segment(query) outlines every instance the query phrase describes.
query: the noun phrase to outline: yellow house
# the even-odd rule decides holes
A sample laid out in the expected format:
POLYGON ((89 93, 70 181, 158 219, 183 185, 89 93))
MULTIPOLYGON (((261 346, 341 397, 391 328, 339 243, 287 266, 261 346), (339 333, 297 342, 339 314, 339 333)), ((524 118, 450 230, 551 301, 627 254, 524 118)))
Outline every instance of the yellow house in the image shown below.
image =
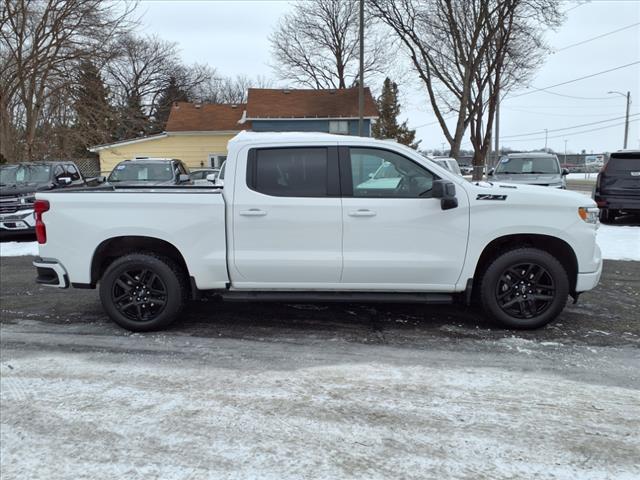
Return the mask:
POLYGON ((99 154, 101 173, 107 174, 121 161, 138 157, 180 158, 191 170, 206 167, 219 167, 226 158, 228 141, 240 131, 251 128, 251 122, 245 121, 241 123, 246 105, 198 104, 180 102, 173 105, 167 123, 165 132, 155 135, 143 137, 92 147, 88 150, 99 154))

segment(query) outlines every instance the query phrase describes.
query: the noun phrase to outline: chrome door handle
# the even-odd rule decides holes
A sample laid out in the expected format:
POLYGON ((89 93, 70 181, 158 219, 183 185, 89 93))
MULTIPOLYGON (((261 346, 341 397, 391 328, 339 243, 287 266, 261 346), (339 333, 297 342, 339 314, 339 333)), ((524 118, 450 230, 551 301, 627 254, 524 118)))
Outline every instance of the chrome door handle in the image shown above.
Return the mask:
POLYGON ((266 211, 254 208, 251 209, 242 211, 241 210, 239 214, 243 216, 263 216, 268 215, 266 211))
POLYGON ((376 216, 376 212, 366 209, 359 209, 355 211, 350 211, 348 215, 354 217, 371 217, 376 216))

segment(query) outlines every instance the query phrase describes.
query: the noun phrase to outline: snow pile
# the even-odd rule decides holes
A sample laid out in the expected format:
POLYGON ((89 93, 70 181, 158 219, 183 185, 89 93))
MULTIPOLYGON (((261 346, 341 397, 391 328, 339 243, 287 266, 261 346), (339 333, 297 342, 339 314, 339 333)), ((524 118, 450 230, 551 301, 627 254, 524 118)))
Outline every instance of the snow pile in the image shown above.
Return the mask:
POLYGON ((31 256, 38 256, 38 242, 14 242, 6 242, 0 243, 0 257, 31 256))
POLYGON ((640 227, 628 226, 619 226, 605 225, 601 224, 597 234, 597 242, 602 251, 603 258, 611 260, 631 260, 640 261, 640 227))

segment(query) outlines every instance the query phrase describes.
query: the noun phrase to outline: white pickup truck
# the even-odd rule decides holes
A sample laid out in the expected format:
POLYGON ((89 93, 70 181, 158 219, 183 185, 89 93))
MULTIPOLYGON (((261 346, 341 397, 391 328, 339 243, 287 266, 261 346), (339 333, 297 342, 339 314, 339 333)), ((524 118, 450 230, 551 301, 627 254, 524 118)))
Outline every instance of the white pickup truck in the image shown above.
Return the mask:
POLYGON ((547 324, 561 313, 569 297, 596 287, 602 270, 601 254, 595 240, 599 212, 591 198, 576 193, 533 186, 468 182, 401 144, 365 138, 313 133, 241 133, 228 143, 228 157, 218 186, 121 187, 114 186, 40 193, 35 204, 39 257, 35 262, 38 283, 58 287, 97 288, 106 313, 123 328, 136 331, 160 330, 176 319, 187 299, 210 293, 228 300, 326 301, 439 303, 456 301, 481 305, 488 316, 510 328, 535 328, 547 324), (385 165, 385 182, 371 182, 372 174, 385 165))

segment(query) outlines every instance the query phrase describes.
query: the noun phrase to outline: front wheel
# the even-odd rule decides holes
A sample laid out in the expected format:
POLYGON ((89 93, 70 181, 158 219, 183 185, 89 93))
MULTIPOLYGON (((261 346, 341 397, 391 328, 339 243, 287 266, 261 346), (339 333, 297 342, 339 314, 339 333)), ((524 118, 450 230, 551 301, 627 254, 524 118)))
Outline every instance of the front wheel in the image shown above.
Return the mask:
POLYGON ((131 331, 151 331, 165 328, 178 317, 186 298, 186 285, 185 274, 172 260, 150 253, 134 253, 117 259, 109 265, 100 282, 99 291, 103 307, 111 319, 120 326, 131 331))
POLYGON ((487 314, 508 328, 529 329, 540 328, 555 319, 565 307, 569 290, 569 282, 566 270, 555 257, 544 251, 533 248, 522 248, 502 253, 487 268, 480 284, 480 297, 483 308, 487 314))

